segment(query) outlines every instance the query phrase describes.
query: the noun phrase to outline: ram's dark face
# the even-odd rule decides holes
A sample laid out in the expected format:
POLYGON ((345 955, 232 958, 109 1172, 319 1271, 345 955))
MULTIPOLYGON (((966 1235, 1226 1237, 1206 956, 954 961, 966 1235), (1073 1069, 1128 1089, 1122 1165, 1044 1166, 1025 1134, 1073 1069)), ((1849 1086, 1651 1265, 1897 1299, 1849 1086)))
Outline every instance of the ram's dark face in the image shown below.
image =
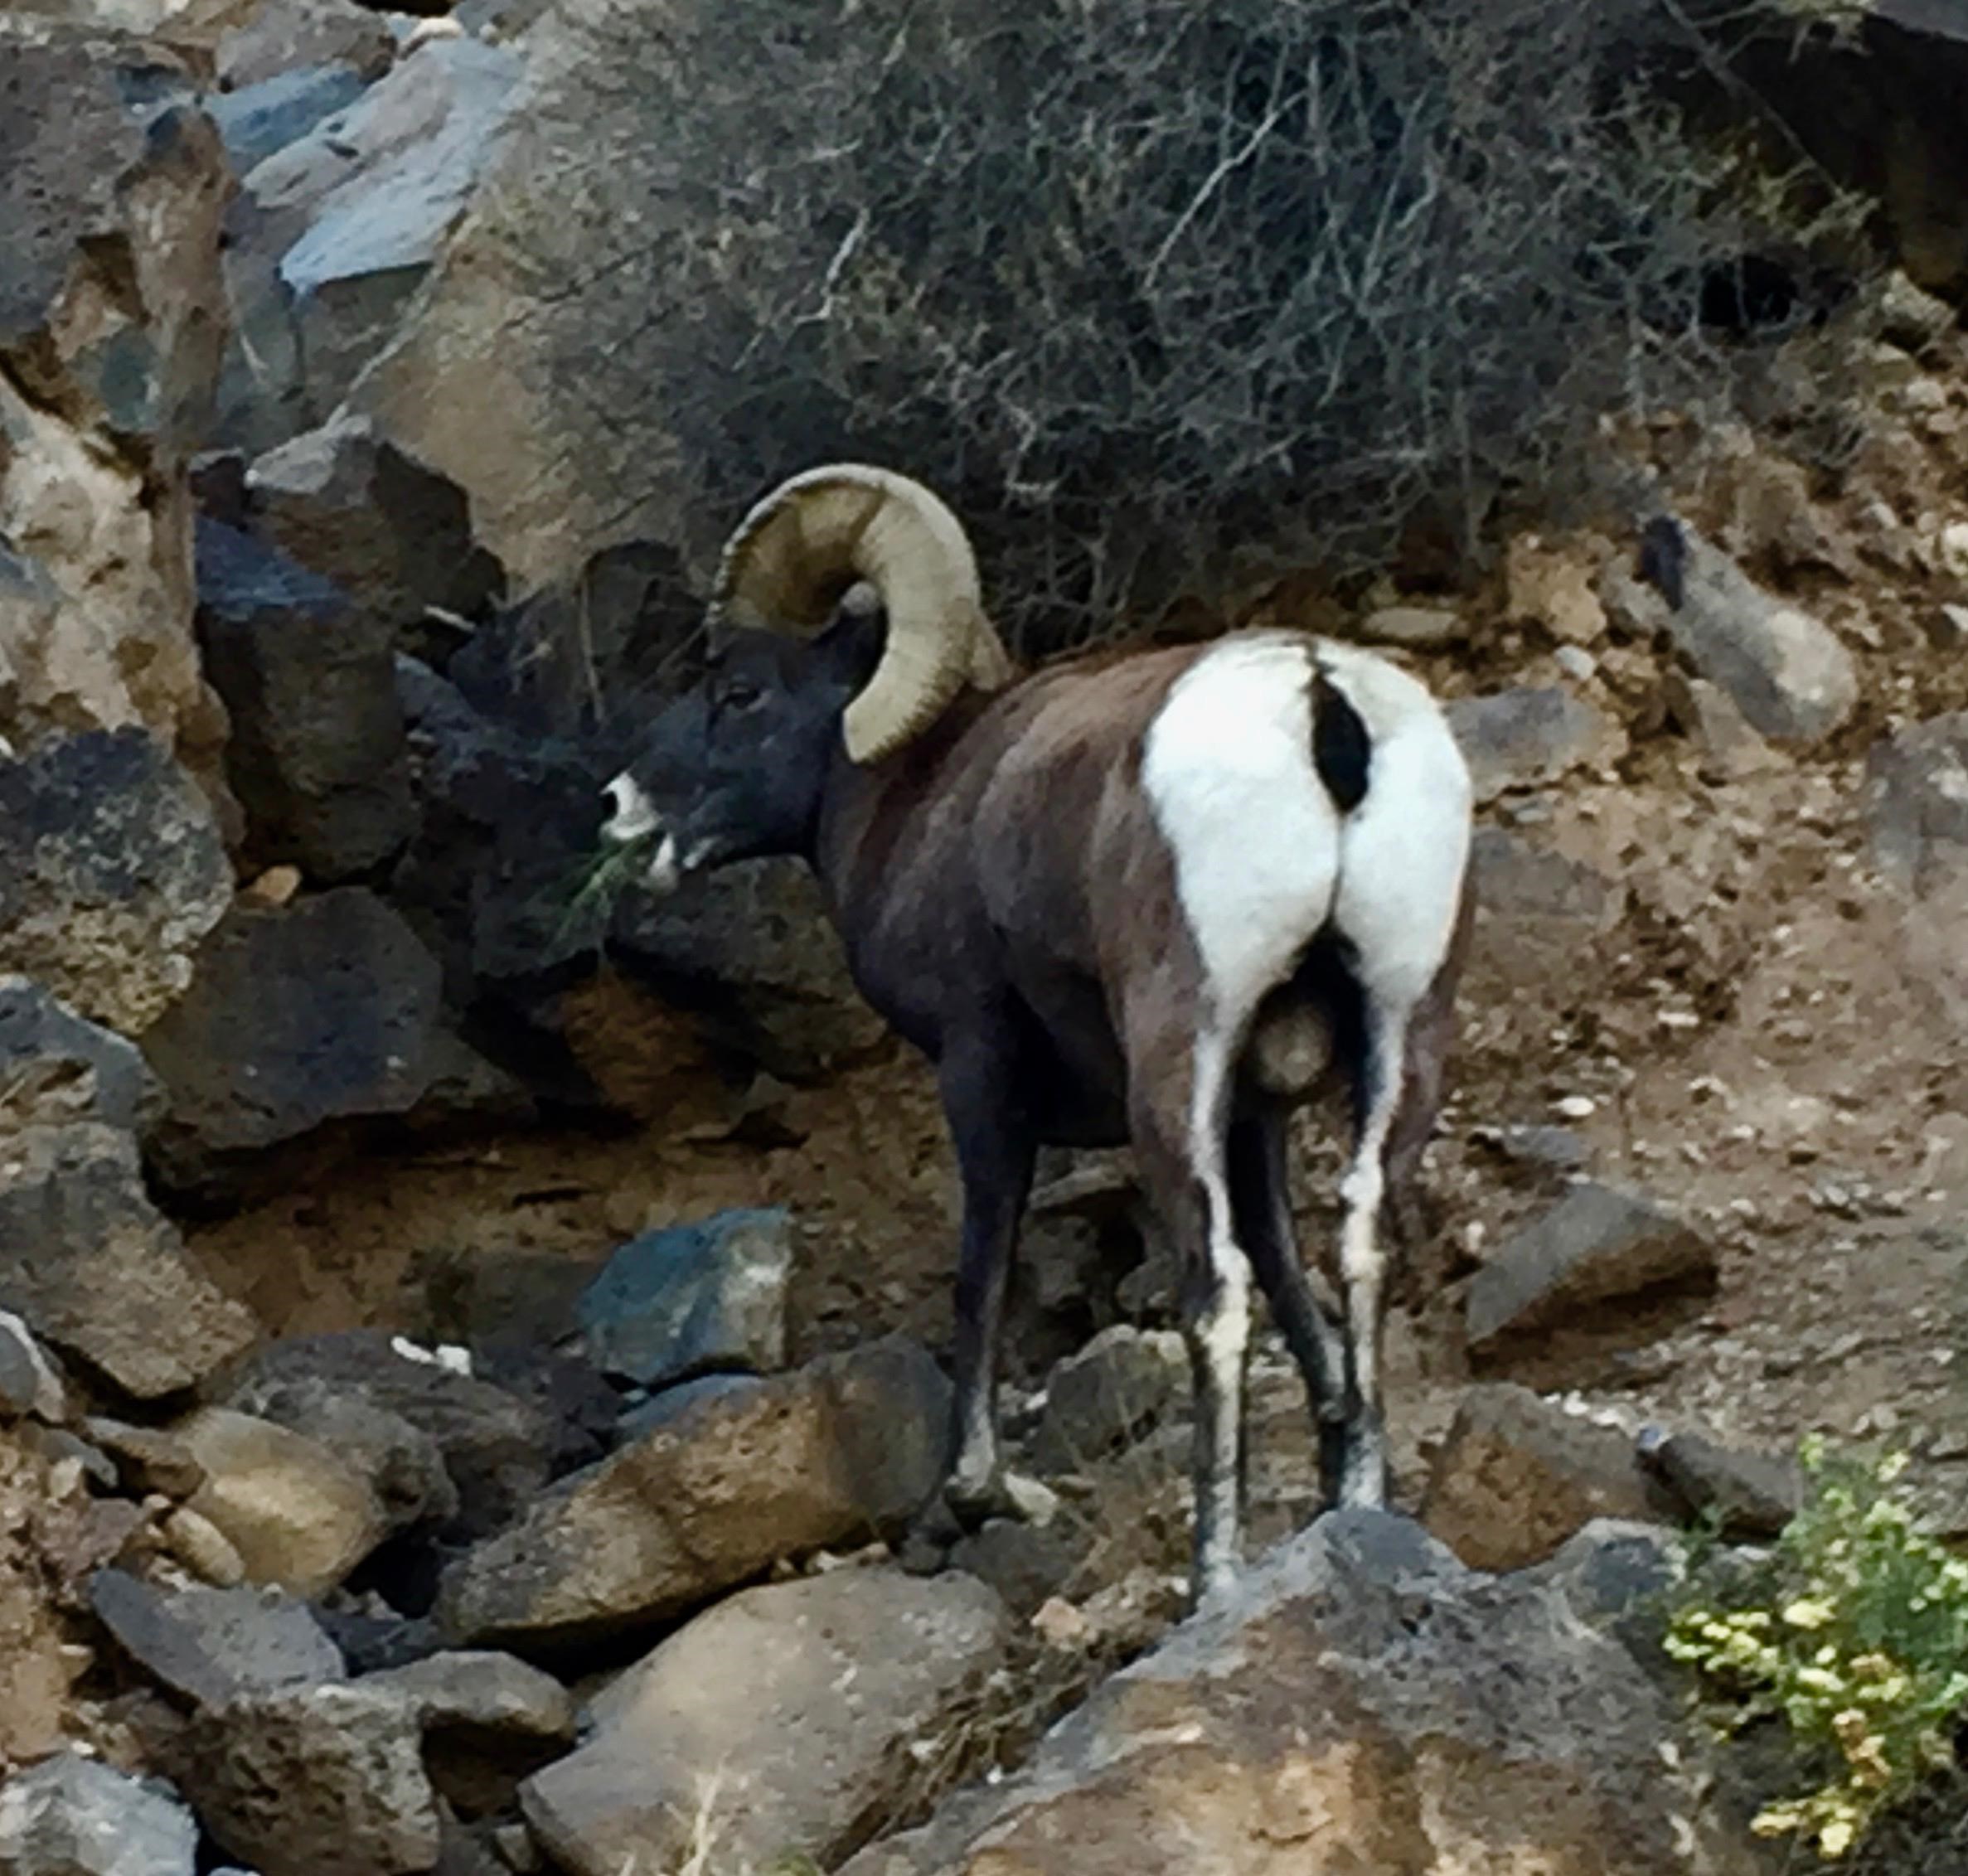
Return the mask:
POLYGON ((827 774, 841 752, 841 717, 848 700, 865 680, 880 647, 880 623, 865 617, 843 618, 817 641, 802 642, 774 633, 735 632, 720 647, 696 685, 665 706, 652 725, 635 759, 603 790, 613 810, 601 831, 605 842, 647 849, 649 885, 666 892, 685 874, 743 858, 809 851, 827 774))

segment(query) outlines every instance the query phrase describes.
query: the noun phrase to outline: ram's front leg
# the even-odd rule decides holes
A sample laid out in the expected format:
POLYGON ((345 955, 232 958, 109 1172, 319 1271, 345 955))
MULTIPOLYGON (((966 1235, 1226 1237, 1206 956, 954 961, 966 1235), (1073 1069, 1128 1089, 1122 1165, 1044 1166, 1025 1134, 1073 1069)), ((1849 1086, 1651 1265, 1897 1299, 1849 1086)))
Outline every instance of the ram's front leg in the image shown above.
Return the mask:
POLYGON ((952 1404, 942 1491, 919 1523, 911 1550, 926 1565, 931 1551, 996 1515, 1029 1515, 1044 1508, 1045 1489, 1008 1476, 1001 1462, 996 1408, 998 1358, 1005 1301, 1020 1221, 1034 1174, 1037 1145, 1018 1098, 1015 1065, 987 1044, 947 1047, 938 1068, 941 1091, 962 1184, 962 1218, 955 1297, 952 1404))

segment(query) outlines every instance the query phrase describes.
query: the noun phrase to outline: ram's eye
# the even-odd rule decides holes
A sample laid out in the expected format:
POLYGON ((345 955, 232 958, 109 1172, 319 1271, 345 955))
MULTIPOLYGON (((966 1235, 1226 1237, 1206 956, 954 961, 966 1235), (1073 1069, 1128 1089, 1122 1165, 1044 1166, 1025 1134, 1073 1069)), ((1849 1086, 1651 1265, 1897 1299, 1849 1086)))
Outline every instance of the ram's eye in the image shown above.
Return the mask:
POLYGON ((760 700, 761 693, 757 686, 744 679, 734 678, 727 681, 720 688, 719 696, 720 708, 734 711, 742 711, 750 709, 760 700))

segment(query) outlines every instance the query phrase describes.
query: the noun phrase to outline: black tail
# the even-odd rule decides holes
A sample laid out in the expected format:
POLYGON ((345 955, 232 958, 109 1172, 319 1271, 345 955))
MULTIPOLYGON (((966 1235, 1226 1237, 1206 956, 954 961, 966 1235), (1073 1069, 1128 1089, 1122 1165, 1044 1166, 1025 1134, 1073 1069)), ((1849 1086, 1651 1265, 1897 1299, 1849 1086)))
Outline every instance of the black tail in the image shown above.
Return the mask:
POLYGON ((1312 750, 1316 768, 1324 786, 1342 813, 1351 812, 1366 795, 1370 780, 1371 742, 1366 725, 1350 700, 1330 681, 1323 669, 1315 667, 1311 691, 1312 719, 1312 750))

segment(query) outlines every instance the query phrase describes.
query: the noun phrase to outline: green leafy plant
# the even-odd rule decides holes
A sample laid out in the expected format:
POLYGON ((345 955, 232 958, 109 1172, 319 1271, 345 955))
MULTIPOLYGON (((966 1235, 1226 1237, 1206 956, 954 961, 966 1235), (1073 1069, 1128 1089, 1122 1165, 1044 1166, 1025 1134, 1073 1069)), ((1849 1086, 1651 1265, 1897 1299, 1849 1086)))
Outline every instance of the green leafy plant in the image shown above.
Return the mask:
POLYGON ((1968 1713, 1968 1565, 1923 1526, 1899 1485, 1907 1457, 1832 1454, 1815 1437, 1801 1447, 1806 1500, 1769 1554, 1747 1564, 1718 1550, 1692 1559, 1665 1637, 1667 1653, 1696 1670, 1704 1704, 1728 1732, 1772 1715, 1781 1718, 1814 1786, 1766 1805, 1753 1823, 1759 1835, 1808 1837, 1827 1861, 1844 1857, 1879 1817, 1955 1762, 1954 1734, 1968 1713))
POLYGON ((650 842, 601 847, 570 871, 566 882, 566 895, 560 934, 563 938, 574 932, 599 933, 606 928, 614 907, 624 894, 642 879, 648 866, 650 842))

